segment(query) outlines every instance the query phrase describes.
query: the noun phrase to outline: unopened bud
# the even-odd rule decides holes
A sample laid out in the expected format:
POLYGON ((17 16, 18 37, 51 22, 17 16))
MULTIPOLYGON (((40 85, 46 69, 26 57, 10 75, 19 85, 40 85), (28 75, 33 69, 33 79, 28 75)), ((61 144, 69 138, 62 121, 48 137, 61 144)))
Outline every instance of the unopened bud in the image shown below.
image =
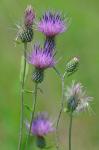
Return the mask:
POLYGON ((79 63, 79 59, 76 57, 75 57, 69 61, 66 65, 66 71, 68 74, 69 75, 70 75, 76 71, 77 71, 79 63))
POLYGON ((20 40, 21 38, 21 40, 23 43, 27 42, 31 42, 33 38, 33 32, 32 28, 21 28, 20 27, 19 32, 18 36, 20 40))
POLYGON ((27 7, 25 11, 24 21, 25 27, 30 28, 32 27, 34 19, 35 19, 35 13, 31 6, 32 5, 28 6, 27 7))

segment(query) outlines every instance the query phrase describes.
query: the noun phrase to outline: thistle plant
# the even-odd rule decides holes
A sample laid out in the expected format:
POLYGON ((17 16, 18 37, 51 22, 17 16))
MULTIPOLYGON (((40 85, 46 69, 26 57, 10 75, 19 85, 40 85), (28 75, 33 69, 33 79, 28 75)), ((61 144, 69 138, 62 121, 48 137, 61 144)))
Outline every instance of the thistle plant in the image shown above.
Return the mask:
MULTIPOLYGON (((36 136, 36 143, 37 147, 41 148, 39 149, 44 149, 46 147, 46 143, 45 136, 49 133, 53 132, 54 130, 53 124, 51 120, 48 118, 48 114, 44 112, 42 113, 38 113, 36 117, 35 117, 33 121, 32 119, 31 134, 34 136, 36 136)), ((26 124, 26 125, 29 130, 30 125, 27 121, 26 124)))
POLYGON ((59 129, 59 124, 64 107, 66 107, 66 111, 69 115, 70 119, 69 132, 69 150, 71 150, 71 145, 72 119, 75 113, 85 110, 89 106, 89 102, 90 102, 92 98, 87 96, 85 92, 81 83, 73 83, 71 87, 67 88, 67 91, 65 91, 65 79, 67 78, 77 71, 79 67, 79 61, 78 57, 74 57, 66 63, 63 74, 56 68, 56 64, 57 62, 55 58, 56 53, 57 55, 56 44, 56 36, 68 30, 68 22, 66 18, 59 12, 50 11, 46 11, 40 19, 41 20, 35 21, 36 15, 35 11, 32 8, 32 6, 28 6, 25 11, 24 16, 23 23, 20 27, 18 24, 18 31, 16 39, 16 41, 20 41, 21 44, 22 42, 24 46, 24 50, 23 52, 24 58, 23 60, 24 62, 21 69, 23 70, 21 73, 22 78, 21 83, 21 104, 20 123, 19 142, 18 146, 18 150, 22 150, 23 140, 23 128, 28 129, 27 137, 26 138, 25 143, 24 150, 27 150, 29 145, 30 135, 37 138, 36 139, 36 144, 37 148, 41 149, 45 149, 47 148, 46 135, 51 132, 52 133, 55 131, 56 144, 54 141, 57 150, 58 150, 62 149, 62 145, 60 148, 59 133, 58 134, 59 129), (44 77, 46 69, 54 69, 56 73, 61 81, 61 96, 60 107, 56 122, 56 126, 54 128, 53 125, 53 121, 51 121, 46 113, 37 113, 37 115, 36 115, 38 92, 39 86, 44 81, 44 77), (31 119, 24 124, 24 122, 26 119, 28 120, 24 114, 24 92, 26 92, 34 94, 32 96, 33 101, 32 104, 32 110, 28 105, 27 107, 30 111, 30 116, 31 119), (34 37, 34 24, 35 24, 37 31, 42 33, 45 37, 44 42, 42 45, 37 42, 38 43, 33 44, 33 48, 30 48, 33 50, 27 51, 29 42, 31 44, 34 37), (34 87, 34 89, 30 91, 25 89, 25 84, 26 72, 27 64, 31 65, 33 71, 31 76, 34 87))
POLYGON ((69 61, 68 62, 66 65, 65 71, 62 75, 54 66, 54 69, 60 78, 61 80, 61 94, 62 92, 61 97, 61 104, 60 109, 57 120, 56 125, 56 149, 59 150, 60 149, 59 144, 59 138, 58 131, 59 123, 63 109, 64 109, 64 97, 65 99, 64 95, 65 96, 64 94, 65 90, 64 92, 65 87, 64 83, 65 81, 65 77, 69 77, 67 76, 70 75, 74 73, 78 68, 79 63, 79 59, 76 57, 73 58, 69 61))
POLYGON ((23 131, 24 115, 24 88, 25 82, 26 66, 26 59, 27 43, 32 41, 33 35, 33 31, 32 27, 35 16, 31 6, 28 6, 25 11, 24 16, 24 22, 22 26, 18 26, 18 31, 16 39, 16 41, 20 40, 24 45, 23 60, 24 58, 23 67, 22 77, 21 84, 21 108, 20 123, 20 128, 19 139, 18 150, 22 149, 21 148, 22 141, 23 131))
POLYGON ((34 66, 34 70, 33 73, 32 78, 35 83, 35 89, 34 94, 35 94, 34 98, 33 107, 32 113, 30 126, 29 133, 27 137, 26 146, 30 135, 30 134, 32 126, 32 119, 33 121, 36 106, 37 94, 37 88, 38 84, 42 82, 44 78, 44 70, 48 68, 53 67, 55 63, 54 58, 54 54, 53 54, 49 51, 49 47, 43 48, 38 44, 35 44, 34 46, 34 50, 30 53, 32 54, 28 54, 27 61, 34 66))
POLYGON ((81 83, 75 83, 73 82, 71 86, 67 88, 66 93, 65 92, 67 107, 67 111, 69 114, 70 118, 69 133, 69 150, 71 150, 71 135, 72 125, 72 121, 74 113, 76 113, 86 110, 89 106, 89 104, 92 99, 92 97, 87 96, 86 91, 85 92, 84 88, 81 83))

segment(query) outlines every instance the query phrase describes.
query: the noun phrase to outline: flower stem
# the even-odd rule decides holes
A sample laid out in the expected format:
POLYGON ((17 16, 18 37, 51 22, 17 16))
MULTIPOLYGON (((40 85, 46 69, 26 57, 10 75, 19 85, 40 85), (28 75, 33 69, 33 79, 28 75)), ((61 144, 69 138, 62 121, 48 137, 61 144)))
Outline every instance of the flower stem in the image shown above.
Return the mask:
POLYGON ((46 36, 45 43, 44 44, 44 48, 48 47, 50 52, 54 52, 53 51, 55 48, 56 44, 55 40, 55 36, 51 37, 46 36))
POLYGON ((58 76, 61 78, 59 79, 62 79, 62 75, 61 74, 55 66, 53 68, 58 76))
POLYGON ((23 129, 24 115, 24 87, 25 79, 26 65, 26 53, 27 47, 27 43, 24 43, 24 62, 23 75, 21 85, 21 108, 20 121, 20 126, 19 137, 18 150, 22 149, 21 148, 22 140, 23 133, 23 129))
POLYGON ((59 137, 58 132, 59 124, 61 116, 63 110, 64 102, 64 78, 61 78, 62 86, 62 92, 61 105, 60 109, 57 120, 56 127, 56 141, 57 139, 56 149, 59 150, 60 149, 59 146, 59 137))
POLYGON ((72 120, 73 116, 71 111, 70 115, 70 119, 69 130, 69 150, 71 150, 71 139, 72 127, 72 120))
POLYGON ((56 124, 56 149, 59 150, 60 149, 59 146, 59 137, 58 133, 59 123, 63 109, 64 103, 64 76, 65 78, 64 74, 63 77, 59 71, 58 71, 56 67, 53 67, 53 68, 57 74, 60 78, 61 80, 62 90, 61 103, 60 111, 59 112, 56 124))
POLYGON ((37 88, 38 90, 37 85, 39 84, 35 83, 34 96, 33 103, 33 107, 31 117, 30 126, 29 130, 26 141, 25 148, 26 150, 27 146, 30 136, 32 126, 32 122, 34 118, 35 111, 36 107, 37 95, 37 88))

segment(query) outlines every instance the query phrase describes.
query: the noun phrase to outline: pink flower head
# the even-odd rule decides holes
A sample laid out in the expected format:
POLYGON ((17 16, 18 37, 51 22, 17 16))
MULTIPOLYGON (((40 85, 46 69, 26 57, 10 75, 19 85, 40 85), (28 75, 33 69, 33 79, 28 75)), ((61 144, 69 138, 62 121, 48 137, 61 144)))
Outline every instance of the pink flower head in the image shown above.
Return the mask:
MULTIPOLYGON (((38 137, 42 137, 48 134, 49 133, 54 131, 53 124, 51 121, 51 120, 48 119, 48 115, 45 113, 39 113, 34 119, 32 123, 31 132, 32 134, 38 136, 38 137)), ((30 125, 28 123, 27 127, 29 128, 30 125)))
POLYGON ((34 19, 35 19, 35 13, 32 8, 31 5, 29 7, 28 5, 25 11, 25 15, 24 22, 26 27, 32 27, 34 19))
POLYGON ((44 69, 52 67, 55 65, 54 57, 54 53, 53 55, 52 53, 49 49, 49 44, 47 48, 47 45, 46 48, 39 47, 41 46, 39 44, 35 44, 34 46, 34 50, 31 52, 32 53, 28 55, 28 61, 27 59, 28 63, 29 63, 33 65, 37 68, 40 69, 44 69))
POLYGON ((43 33, 47 36, 50 37, 55 36, 60 33, 64 32, 67 28, 65 25, 65 22, 63 17, 61 17, 61 13, 57 12, 54 12, 49 11, 45 12, 45 13, 38 23, 37 22, 37 27, 39 31, 43 33))

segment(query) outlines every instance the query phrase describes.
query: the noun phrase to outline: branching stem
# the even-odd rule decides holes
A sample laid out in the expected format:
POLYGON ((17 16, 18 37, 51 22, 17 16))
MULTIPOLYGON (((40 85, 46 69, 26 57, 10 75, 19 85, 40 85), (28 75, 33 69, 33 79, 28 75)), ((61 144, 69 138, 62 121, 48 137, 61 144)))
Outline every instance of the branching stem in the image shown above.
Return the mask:
POLYGON ((61 103, 60 109, 57 120, 56 125, 56 149, 59 150, 59 137, 58 133, 59 123, 63 109, 64 105, 64 81, 65 75, 62 76, 60 72, 54 67, 53 69, 55 70, 57 74, 60 78, 61 80, 62 90, 61 103))
POLYGON ((24 66, 23 71, 23 75, 21 85, 21 108, 20 121, 20 126, 19 137, 18 150, 22 149, 21 148, 22 140, 23 133, 23 129, 24 115, 24 87, 25 79, 26 65, 26 53, 27 47, 27 43, 24 43, 24 64, 23 68, 24 66))
POLYGON ((56 126, 56 136, 57 140, 56 138, 57 142, 56 146, 57 150, 59 150, 59 137, 58 133, 59 125, 60 120, 63 109, 64 105, 64 78, 61 78, 62 86, 62 91, 61 104, 60 111, 59 112, 57 121, 56 126))

